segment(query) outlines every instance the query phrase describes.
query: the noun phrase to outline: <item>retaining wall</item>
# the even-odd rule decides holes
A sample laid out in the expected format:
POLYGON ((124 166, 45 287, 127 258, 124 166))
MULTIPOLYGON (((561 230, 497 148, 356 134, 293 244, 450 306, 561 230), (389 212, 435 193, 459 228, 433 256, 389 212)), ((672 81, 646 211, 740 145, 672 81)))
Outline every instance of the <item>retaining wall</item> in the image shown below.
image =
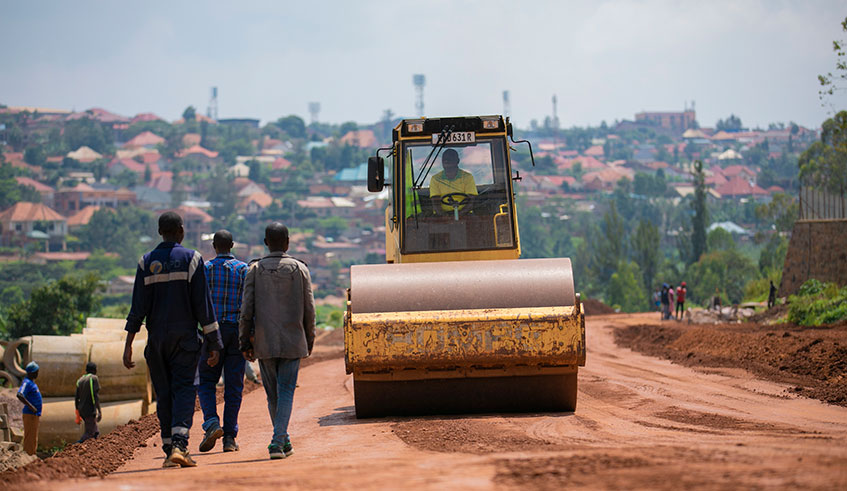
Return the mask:
POLYGON ((783 269, 782 280, 779 289, 779 296, 785 296, 795 293, 806 280, 813 278, 827 282, 834 282, 840 285, 847 285, 847 218, 837 220, 797 220, 794 225, 783 269))

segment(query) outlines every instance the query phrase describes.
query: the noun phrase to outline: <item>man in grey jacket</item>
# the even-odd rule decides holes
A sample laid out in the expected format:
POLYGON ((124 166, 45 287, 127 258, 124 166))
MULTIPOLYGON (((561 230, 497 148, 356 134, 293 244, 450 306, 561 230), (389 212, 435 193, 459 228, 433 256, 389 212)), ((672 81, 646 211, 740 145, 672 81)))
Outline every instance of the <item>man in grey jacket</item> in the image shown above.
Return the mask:
POLYGON ((273 438, 268 448, 271 459, 282 459, 294 453, 287 430, 290 419, 300 360, 311 353, 315 336, 315 306, 308 267, 302 262, 288 255, 289 235, 287 227, 277 221, 266 227, 264 241, 270 252, 263 258, 251 262, 245 280, 239 325, 240 350, 248 361, 259 360, 262 382, 267 395, 269 412, 274 428, 273 438))

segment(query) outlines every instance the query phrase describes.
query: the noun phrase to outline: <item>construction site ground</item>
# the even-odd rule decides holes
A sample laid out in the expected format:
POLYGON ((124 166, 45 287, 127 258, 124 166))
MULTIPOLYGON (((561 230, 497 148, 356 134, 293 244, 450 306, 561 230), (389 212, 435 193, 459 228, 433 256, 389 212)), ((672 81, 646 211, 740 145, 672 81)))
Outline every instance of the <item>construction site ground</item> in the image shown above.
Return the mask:
MULTIPOLYGON (((240 419, 239 453, 222 453, 220 445, 208 454, 196 451, 201 439, 200 414, 196 413, 190 448, 199 466, 187 469, 161 469, 163 455, 156 435, 129 447, 126 462, 106 477, 63 479, 61 473, 42 472, 31 466, 17 471, 29 489, 209 489, 284 486, 289 489, 506 489, 619 488, 681 489, 772 488, 847 489, 847 408, 842 394, 847 358, 847 325, 813 329, 757 324, 700 326, 658 321, 658 313, 593 316, 587 318, 587 366, 580 370, 578 409, 573 413, 541 414, 498 414, 357 420, 354 415, 351 378, 345 374, 339 331, 320 340, 313 359, 301 370, 290 429, 296 454, 281 461, 269 461, 266 448, 272 432, 262 389, 246 393, 240 419)), ((21 478, 3 474, 0 486, 19 487, 21 478)), ((95 460, 97 445, 90 445, 87 458, 95 460)))

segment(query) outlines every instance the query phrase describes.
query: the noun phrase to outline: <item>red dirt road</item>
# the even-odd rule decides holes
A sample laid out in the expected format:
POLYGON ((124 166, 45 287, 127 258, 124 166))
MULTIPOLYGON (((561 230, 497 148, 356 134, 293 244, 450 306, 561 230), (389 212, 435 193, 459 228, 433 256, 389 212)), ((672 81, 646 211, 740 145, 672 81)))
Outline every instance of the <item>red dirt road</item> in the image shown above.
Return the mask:
POLYGON ((345 374, 341 357, 317 363, 302 369, 290 430, 296 454, 282 461, 268 461, 266 447, 272 433, 263 390, 246 395, 240 419, 240 452, 223 454, 219 446, 208 454, 197 453, 201 432, 198 412, 191 438, 191 451, 200 466, 193 469, 160 469, 163 455, 155 438, 136 451, 135 458, 107 478, 45 483, 41 488, 130 489, 204 489, 285 486, 291 488, 420 489, 560 489, 564 486, 594 488, 708 489, 784 487, 822 489, 847 489, 847 409, 788 394, 784 385, 760 380, 740 369, 696 370, 638 354, 614 345, 612 326, 642 324, 653 319, 654 314, 594 317, 587 318, 588 365, 581 371, 578 405, 576 413, 375 419, 359 421, 354 418, 350 379, 345 374))

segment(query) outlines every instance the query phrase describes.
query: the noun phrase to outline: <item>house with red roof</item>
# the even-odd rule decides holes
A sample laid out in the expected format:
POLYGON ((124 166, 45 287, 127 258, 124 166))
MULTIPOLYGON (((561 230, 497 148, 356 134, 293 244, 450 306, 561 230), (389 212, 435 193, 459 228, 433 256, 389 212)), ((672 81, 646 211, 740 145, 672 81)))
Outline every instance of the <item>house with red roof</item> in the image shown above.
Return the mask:
POLYGON ((742 165, 731 165, 723 168, 723 173, 726 177, 731 178, 736 176, 740 176, 749 179, 755 179, 757 173, 752 169, 746 166, 742 165))
POLYGON ((19 245, 38 240, 46 240, 45 249, 49 248, 49 244, 64 246, 64 240, 67 233, 67 222, 65 217, 43 203, 19 202, 0 213, 0 244, 6 246, 19 245))
POLYGON ((55 189, 47 185, 28 177, 19 176, 15 178, 19 185, 33 187, 41 196, 42 202, 49 206, 52 206, 54 199, 55 189))
POLYGON ((604 155, 604 149, 602 145, 594 145, 585 150, 583 153, 585 156, 589 156, 597 158, 602 158, 604 155))
POLYGON ((177 153, 175 157, 186 159, 191 162, 191 168, 199 172, 209 172, 216 165, 221 162, 218 152, 209 150, 199 145, 194 145, 177 153))
POLYGON ((130 120, 130 124, 141 122, 160 121, 164 121, 164 119, 158 116, 153 113, 139 113, 130 120))
POLYGON ((353 130, 344 135, 340 140, 342 144, 355 146, 361 148, 372 148, 377 146, 378 142, 374 133, 372 130, 353 130))
POLYGON ((238 203, 237 208, 238 212, 248 216, 256 216, 263 210, 272 204, 273 198, 267 193, 260 191, 249 194, 246 196, 238 203))
POLYGON ((557 168, 561 171, 571 170, 576 163, 580 163, 583 171, 606 169, 607 166, 592 156, 581 156, 570 160, 566 160, 562 165, 557 165, 557 168))
POLYGON ((67 219, 67 225, 69 233, 73 233, 80 228, 88 224, 95 212, 101 209, 112 210, 111 208, 104 208, 94 205, 89 205, 71 215, 67 219))
POLYGON ((164 144, 167 140, 149 131, 145 131, 140 133, 125 143, 123 144, 124 148, 144 147, 149 148, 153 148, 160 144, 164 144))
POLYGON ((183 225, 185 232, 185 240, 187 244, 195 248, 199 246, 202 242, 202 235, 207 234, 211 232, 211 225, 214 220, 214 218, 201 209, 193 206, 182 205, 177 208, 158 210, 157 215, 169 211, 173 211, 179 214, 183 220, 183 225))
POLYGON ((597 191, 613 191, 618 181, 624 179, 633 180, 634 176, 634 170, 624 167, 612 167, 585 173, 582 177, 583 189, 597 191))
POLYGON ((157 163, 147 164, 138 161, 132 158, 125 158, 121 159, 113 159, 107 166, 109 175, 113 177, 117 176, 126 171, 137 173, 142 181, 145 174, 149 168, 151 174, 160 172, 160 169, 157 163))
POLYGON ((742 197, 760 197, 769 196, 768 192, 749 180, 739 175, 730 178, 728 182, 716 188, 716 192, 723 197, 741 198, 742 197))
POLYGON ((55 204, 58 211, 66 215, 71 215, 88 206, 100 206, 112 208, 135 205, 137 201, 135 193, 125 188, 116 188, 112 186, 100 184, 89 184, 82 182, 71 188, 61 188, 55 192, 55 204))

